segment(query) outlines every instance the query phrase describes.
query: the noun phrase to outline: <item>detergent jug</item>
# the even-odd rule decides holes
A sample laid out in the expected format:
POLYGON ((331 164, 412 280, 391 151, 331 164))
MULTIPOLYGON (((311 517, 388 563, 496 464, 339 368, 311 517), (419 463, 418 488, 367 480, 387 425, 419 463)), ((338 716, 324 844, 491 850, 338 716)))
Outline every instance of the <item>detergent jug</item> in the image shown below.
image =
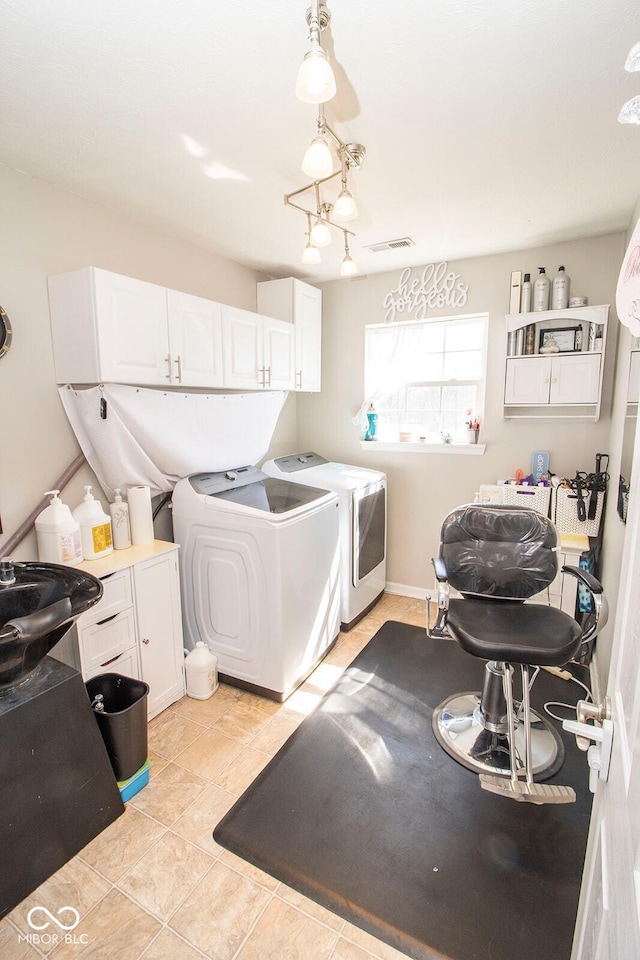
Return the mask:
POLYGON ((217 660, 204 642, 199 641, 191 652, 185 651, 185 666, 187 695, 193 698, 203 700, 210 698, 218 687, 217 660))

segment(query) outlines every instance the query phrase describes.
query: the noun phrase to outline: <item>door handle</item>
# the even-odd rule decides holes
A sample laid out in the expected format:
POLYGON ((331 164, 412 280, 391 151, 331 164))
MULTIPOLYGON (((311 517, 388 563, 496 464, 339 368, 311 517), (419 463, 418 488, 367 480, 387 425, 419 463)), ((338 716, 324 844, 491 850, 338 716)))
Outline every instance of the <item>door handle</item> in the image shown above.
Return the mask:
POLYGON ((181 355, 178 355, 175 361, 177 368, 177 378, 178 382, 182 383, 182 374, 181 355))
POLYGON ((271 370, 270 366, 268 366, 265 371, 265 382, 264 386, 266 387, 266 386, 270 387, 271 385, 271 370))
POLYGON ((166 362, 168 366, 168 371, 166 375, 165 373, 165 378, 171 380, 171 356, 169 355, 165 358, 165 362, 166 362))

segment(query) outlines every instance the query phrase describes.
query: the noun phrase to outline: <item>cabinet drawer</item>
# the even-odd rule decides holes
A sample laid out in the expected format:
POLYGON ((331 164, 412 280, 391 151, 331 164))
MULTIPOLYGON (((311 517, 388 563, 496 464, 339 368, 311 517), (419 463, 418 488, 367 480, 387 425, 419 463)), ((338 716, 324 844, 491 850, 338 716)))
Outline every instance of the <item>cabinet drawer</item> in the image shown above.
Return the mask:
POLYGON ((141 679, 140 674, 138 652, 136 647, 132 647, 118 655, 118 656, 107 663, 96 667, 88 671, 84 674, 84 679, 88 680, 95 676, 105 673, 115 673, 135 679, 141 679))
POLYGON ((136 644, 135 618, 133 608, 121 612, 106 620, 86 626, 82 626, 78 633, 81 659, 84 674, 104 666, 110 660, 117 656, 129 647, 136 644))
POLYGON ((132 581, 130 568, 126 568, 101 579, 103 586, 103 595, 99 603, 80 618, 78 626, 82 629, 89 624, 97 623, 122 611, 133 605, 132 581))

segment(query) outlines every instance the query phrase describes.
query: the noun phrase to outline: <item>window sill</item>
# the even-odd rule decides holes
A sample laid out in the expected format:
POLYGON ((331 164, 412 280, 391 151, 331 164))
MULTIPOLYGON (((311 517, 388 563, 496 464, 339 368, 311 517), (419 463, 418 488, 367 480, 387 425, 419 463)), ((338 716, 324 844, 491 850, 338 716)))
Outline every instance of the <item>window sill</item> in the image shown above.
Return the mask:
POLYGON ((394 452, 423 453, 455 455, 465 455, 480 456, 484 454, 485 444, 455 443, 432 443, 422 442, 366 441, 360 440, 361 449, 376 449, 381 452, 394 452))

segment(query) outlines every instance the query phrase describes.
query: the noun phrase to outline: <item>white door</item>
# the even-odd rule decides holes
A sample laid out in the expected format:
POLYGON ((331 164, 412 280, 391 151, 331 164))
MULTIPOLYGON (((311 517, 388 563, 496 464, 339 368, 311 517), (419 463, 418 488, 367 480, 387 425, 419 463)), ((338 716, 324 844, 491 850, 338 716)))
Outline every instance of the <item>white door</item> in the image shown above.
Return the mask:
POLYGON ((267 317, 261 317, 262 325, 262 347, 263 353, 262 366, 264 370, 264 386, 268 389, 278 389, 289 390, 294 388, 295 382, 295 343, 294 339, 295 329, 293 324, 280 320, 267 317))
POLYGON ((294 281, 294 303, 296 363, 296 389, 308 392, 319 392, 321 388, 321 336, 322 314, 322 292, 316 288, 299 281, 294 281))
POLYGON ((551 361, 549 357, 541 356, 537 357, 528 357, 508 358, 506 364, 505 405, 549 404, 549 387, 551 375, 551 361))
POLYGON ((640 429, 636 430, 630 497, 621 567, 619 595, 608 687, 614 728, 612 754, 608 782, 600 782, 594 801, 572 960, 637 960, 640 956, 640 588, 640 429))
POLYGON ((166 291, 164 287, 97 269, 94 272, 95 297, 102 379, 106 381, 158 385, 170 382, 166 291))
POLYGON ((261 317, 253 312, 222 305, 223 365, 224 387, 254 389, 264 386, 265 371, 262 362, 261 317))
POLYGON ((133 568, 140 655, 141 677, 149 686, 148 715, 150 719, 182 696, 184 691, 183 670, 183 649, 179 587, 176 552, 173 552, 138 563, 133 568))
POLYGON ((553 357, 551 370, 550 403, 555 404, 593 404, 598 402, 601 354, 589 354, 582 356, 553 357))
POLYGON ((172 290, 167 290, 167 302, 171 361, 171 382, 185 386, 220 387, 223 383, 222 354, 222 330, 221 305, 216 302, 172 290))

